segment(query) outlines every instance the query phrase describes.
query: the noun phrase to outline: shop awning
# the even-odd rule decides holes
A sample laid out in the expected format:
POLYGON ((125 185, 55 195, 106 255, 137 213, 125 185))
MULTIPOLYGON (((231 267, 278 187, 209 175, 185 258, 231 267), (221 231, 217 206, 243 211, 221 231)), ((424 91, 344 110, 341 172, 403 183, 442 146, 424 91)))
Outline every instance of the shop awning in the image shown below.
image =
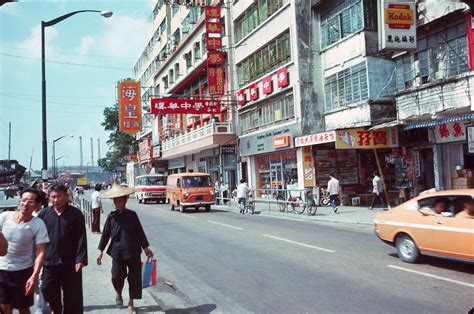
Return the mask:
POLYGON ((375 130, 379 129, 386 128, 394 127, 399 125, 403 125, 403 123, 401 121, 397 120, 393 120, 380 124, 376 125, 368 129, 369 130, 375 130))
POLYGON ((444 118, 439 119, 435 119, 413 123, 410 123, 405 126, 404 130, 408 130, 417 128, 432 127, 443 124, 454 122, 467 120, 474 119, 474 113, 470 113, 466 114, 456 115, 444 118))

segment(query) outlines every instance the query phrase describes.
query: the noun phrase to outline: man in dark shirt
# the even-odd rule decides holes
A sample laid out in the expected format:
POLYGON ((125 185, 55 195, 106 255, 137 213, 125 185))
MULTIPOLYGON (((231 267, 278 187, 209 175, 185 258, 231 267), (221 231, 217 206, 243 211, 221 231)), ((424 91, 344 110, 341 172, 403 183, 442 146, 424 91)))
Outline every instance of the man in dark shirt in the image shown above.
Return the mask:
POLYGON ((133 299, 141 299, 142 295, 141 268, 141 256, 142 248, 148 258, 154 255, 152 251, 148 248, 149 244, 137 214, 125 207, 128 199, 128 195, 136 190, 116 184, 115 184, 110 190, 102 194, 100 198, 112 198, 115 206, 117 210, 110 213, 106 220, 101 238, 98 246, 99 254, 96 259, 98 265, 101 265, 103 252, 110 239, 110 243, 106 253, 112 257, 112 283, 116 292, 116 304, 119 306, 123 305, 122 293, 125 278, 128 277, 129 289, 129 301, 128 306, 131 312, 135 313, 133 299))
POLYGON ((68 205, 69 200, 67 189, 63 184, 55 184, 50 187, 49 195, 52 206, 46 208, 37 216, 43 220, 47 228, 50 241, 46 246, 46 254, 43 268, 42 289, 45 299, 49 304, 54 314, 59 314, 64 312, 66 314, 83 312, 82 268, 87 265, 87 244, 85 224, 84 218, 80 210, 72 206, 68 205), (61 288, 63 294, 64 306, 61 300, 61 288))

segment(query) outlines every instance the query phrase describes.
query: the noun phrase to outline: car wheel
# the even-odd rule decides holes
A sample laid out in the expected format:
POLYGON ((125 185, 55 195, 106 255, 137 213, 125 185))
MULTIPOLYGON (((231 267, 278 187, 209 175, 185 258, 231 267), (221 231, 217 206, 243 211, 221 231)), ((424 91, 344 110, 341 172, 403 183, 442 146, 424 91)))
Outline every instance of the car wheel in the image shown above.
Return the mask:
POLYGON ((185 208, 181 203, 179 206, 179 210, 182 214, 183 213, 185 212, 185 208))
POLYGON ((397 253, 400 259, 405 262, 410 263, 415 263, 418 259, 420 255, 419 250, 416 245, 413 239, 409 236, 405 234, 402 234, 396 237, 396 245, 397 253))
POLYGON ((175 209, 175 207, 172 203, 170 207, 171 211, 174 211, 175 209))
POLYGON ((205 210, 206 212, 210 212, 211 208, 211 205, 205 205, 205 210))

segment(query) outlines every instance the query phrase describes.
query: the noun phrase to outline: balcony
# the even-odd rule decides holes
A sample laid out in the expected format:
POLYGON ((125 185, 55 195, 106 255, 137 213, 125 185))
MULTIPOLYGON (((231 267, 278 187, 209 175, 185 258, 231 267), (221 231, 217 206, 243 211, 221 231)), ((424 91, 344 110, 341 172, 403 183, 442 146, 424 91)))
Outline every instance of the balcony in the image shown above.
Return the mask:
POLYGON ((199 152, 203 150, 215 147, 225 144, 236 144, 236 135, 233 133, 230 122, 212 122, 202 127, 171 139, 162 143, 162 159, 169 159, 191 154, 199 152))

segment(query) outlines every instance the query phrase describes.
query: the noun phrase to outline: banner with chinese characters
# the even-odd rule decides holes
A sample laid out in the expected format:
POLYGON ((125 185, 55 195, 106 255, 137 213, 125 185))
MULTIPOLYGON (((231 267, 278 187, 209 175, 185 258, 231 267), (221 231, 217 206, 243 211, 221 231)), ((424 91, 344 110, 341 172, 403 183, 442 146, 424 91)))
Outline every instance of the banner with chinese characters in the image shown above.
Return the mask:
POLYGON ((416 5, 414 0, 412 1, 380 0, 379 5, 378 24, 380 32, 379 33, 379 44, 380 50, 416 50, 417 46, 416 33, 416 5))
POLYGON ((224 52, 216 51, 208 51, 207 54, 207 64, 208 66, 223 65, 224 63, 224 52))
POLYGON ((453 142, 466 141, 466 127, 465 123, 461 121, 456 122, 444 123, 438 125, 434 127, 434 132, 436 143, 448 143, 453 142))
POLYGON ((150 112, 154 114, 215 114, 221 112, 220 107, 220 101, 202 100, 176 99, 167 99, 151 98, 151 107, 150 112))
POLYGON ((302 147, 303 159, 304 183, 305 188, 306 187, 312 187, 316 185, 316 180, 315 171, 314 164, 315 166, 312 149, 312 146, 302 147))
POLYGON ((222 96, 224 92, 225 80, 225 72, 223 67, 218 67, 214 66, 212 67, 208 67, 208 91, 211 96, 222 96))
POLYGON ((296 137, 295 140, 295 147, 309 146, 314 145, 328 143, 335 142, 336 136, 336 132, 334 131, 329 131, 325 132, 315 134, 296 137))
POLYGON ((221 7, 217 6, 206 6, 205 11, 206 46, 208 51, 207 54, 207 68, 208 90, 209 94, 213 97, 217 96, 219 97, 224 95, 225 77, 224 56, 223 52, 217 50, 222 49, 222 33, 223 27, 221 17, 221 7))
POLYGON ((141 91, 139 82, 131 80, 125 80, 119 82, 117 87, 118 91, 118 102, 119 124, 119 130, 125 133, 132 134, 141 131, 141 91))
POLYGON ((374 130, 366 130, 363 128, 357 128, 353 129, 336 130, 336 141, 335 145, 336 149, 361 149, 384 148, 394 148, 399 146, 398 133, 397 128, 385 128, 374 130))

